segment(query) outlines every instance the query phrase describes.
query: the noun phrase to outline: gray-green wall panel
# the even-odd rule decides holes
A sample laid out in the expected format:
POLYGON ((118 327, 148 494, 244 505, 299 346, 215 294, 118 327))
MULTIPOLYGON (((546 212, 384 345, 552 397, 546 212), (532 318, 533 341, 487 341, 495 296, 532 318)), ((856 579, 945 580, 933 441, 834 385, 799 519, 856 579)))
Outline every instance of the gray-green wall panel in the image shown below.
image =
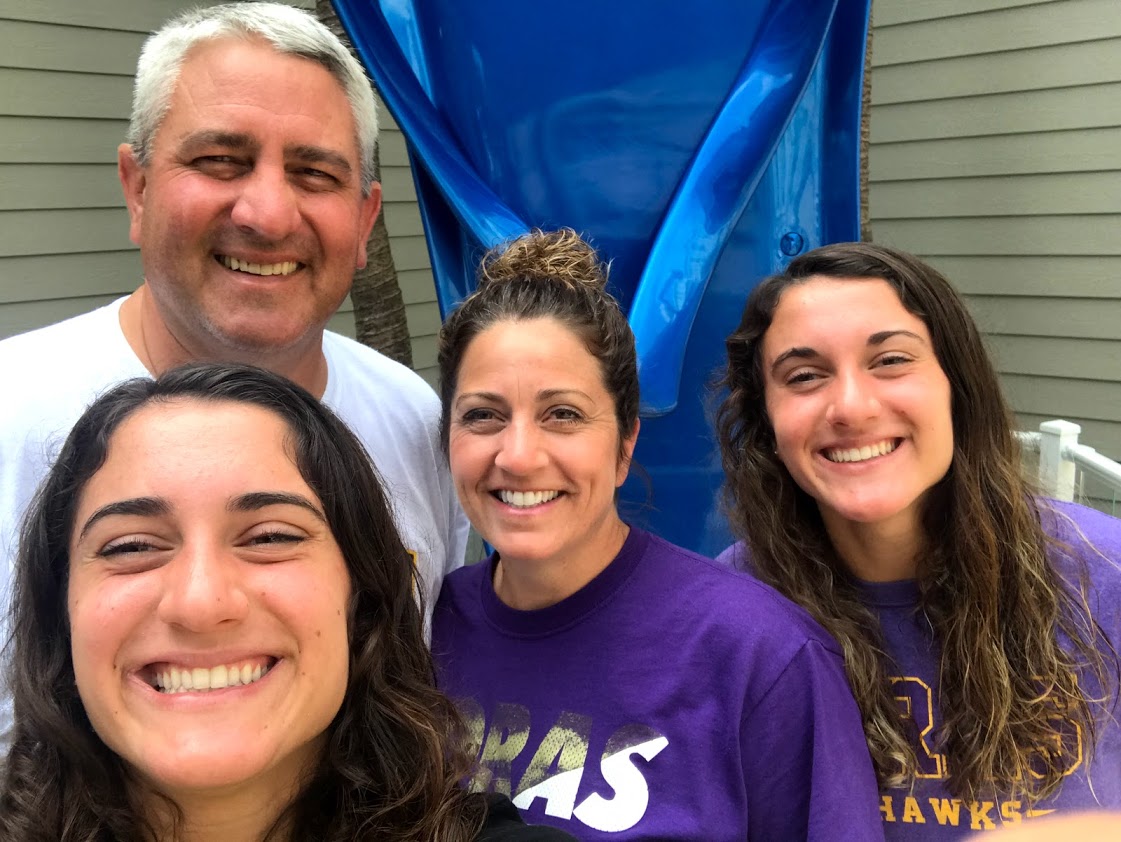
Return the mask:
MULTIPOLYGON (((953 138, 898 142, 876 142, 869 150, 870 179, 875 184, 897 180, 1066 172, 1098 172, 1121 169, 1121 126, 979 137, 953 138)), ((879 109, 873 109, 873 125, 879 118, 879 109)))
POLYGON ((0 164, 0 210, 75 208, 94 208, 125 207, 115 163, 100 164, 0 164))
POLYGON ((145 35, 142 33, 18 21, 0 21, 0 62, 4 67, 121 75, 132 77, 145 35))
POLYGON ((43 118, 0 115, 0 163, 107 163, 115 165, 118 145, 125 139, 128 124, 127 120, 59 118, 43 118))
POLYGON ((985 11, 1054 2, 1054 0, 910 0, 904 3, 874 3, 875 26, 881 27, 945 17, 950 15, 969 14, 985 11))
MULTIPOLYGON (((1073 43, 1121 36, 1121 28, 1117 0, 1062 0, 1055 2, 1019 6, 975 13, 952 14, 948 5, 938 17, 911 24, 885 27, 877 32, 874 66, 909 63, 956 56, 985 54, 1062 43, 1073 43)), ((912 0, 880 0, 879 5, 906 6, 912 0)))
POLYGON ((870 197, 872 217, 879 219, 997 216, 1028 216, 1066 214, 1116 214, 1121 193, 1121 170, 1099 172, 929 179, 880 183, 870 197))

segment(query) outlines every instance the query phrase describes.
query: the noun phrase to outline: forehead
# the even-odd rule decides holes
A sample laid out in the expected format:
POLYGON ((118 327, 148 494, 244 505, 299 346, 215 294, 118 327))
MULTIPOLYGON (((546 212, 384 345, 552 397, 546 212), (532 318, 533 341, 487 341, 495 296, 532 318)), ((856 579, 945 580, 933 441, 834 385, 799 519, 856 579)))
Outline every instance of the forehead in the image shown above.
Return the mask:
POLYGON ((590 390, 605 391, 599 361, 588 351, 582 336, 567 325, 551 317, 538 319, 501 321, 485 329, 472 340, 465 351, 459 372, 458 385, 459 391, 485 387, 486 381, 512 378, 540 389, 577 388, 590 394, 590 390))
POLYGON ((100 504, 106 497, 177 496, 205 489, 224 504, 226 495, 270 487, 306 487, 290 453, 288 427, 280 417, 260 407, 231 402, 179 399, 145 405, 124 420, 110 438, 106 460, 85 486, 79 509, 100 504))
POLYGON ((322 65, 309 59, 278 52, 272 45, 260 38, 243 39, 228 37, 205 41, 190 49, 183 61, 156 140, 166 133, 173 142, 194 131, 208 129, 251 131, 256 127, 262 135, 281 133, 285 142, 328 144, 356 159, 358 155, 354 115, 341 83, 322 65))
POLYGON ((781 294, 770 325, 764 336, 764 356, 772 357, 792 345, 834 345, 848 341, 864 345, 871 334, 888 330, 907 330, 929 341, 929 333, 924 322, 905 308, 894 288, 886 281, 876 278, 860 278, 844 279, 813 277, 801 283, 790 286, 781 294))

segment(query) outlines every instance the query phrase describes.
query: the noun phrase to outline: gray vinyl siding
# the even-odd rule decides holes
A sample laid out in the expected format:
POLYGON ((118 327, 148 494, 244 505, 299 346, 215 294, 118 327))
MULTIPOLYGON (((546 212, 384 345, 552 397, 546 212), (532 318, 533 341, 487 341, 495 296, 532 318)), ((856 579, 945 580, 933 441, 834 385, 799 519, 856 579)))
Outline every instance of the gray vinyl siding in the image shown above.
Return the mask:
MULTIPOLYGON (((128 238, 128 219, 116 173, 116 149, 125 137, 131 99, 132 77, 141 45, 149 32, 181 9, 214 3, 191 0, 0 0, 0 339, 95 308, 133 290, 141 279, 140 256, 128 238)), ((415 367, 433 380, 438 310, 403 137, 383 108, 381 144, 385 217, 407 309, 415 367)), ((352 308, 348 300, 330 323, 330 328, 354 336, 352 308)), ((294 0, 292 4, 313 9, 314 0, 294 0)))
POLYGON ((870 207, 873 239, 921 254, 942 270, 966 295, 1000 369, 1005 389, 1024 429, 1037 429, 1039 421, 1061 417, 1083 425, 1082 442, 1121 460, 1121 3, 1113 0, 873 0, 874 28, 870 163, 870 207))

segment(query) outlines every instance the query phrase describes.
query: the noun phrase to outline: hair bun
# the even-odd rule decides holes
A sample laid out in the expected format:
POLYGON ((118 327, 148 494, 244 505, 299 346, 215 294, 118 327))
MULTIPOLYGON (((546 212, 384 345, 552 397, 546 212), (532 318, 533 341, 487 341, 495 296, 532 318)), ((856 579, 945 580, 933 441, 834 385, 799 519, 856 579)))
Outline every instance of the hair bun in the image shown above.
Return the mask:
POLYGON ((478 275, 479 288, 496 284, 533 279, 551 280, 572 287, 585 287, 605 291, 609 267, 601 261, 595 249, 570 227, 547 232, 537 229, 493 249, 482 260, 478 275))

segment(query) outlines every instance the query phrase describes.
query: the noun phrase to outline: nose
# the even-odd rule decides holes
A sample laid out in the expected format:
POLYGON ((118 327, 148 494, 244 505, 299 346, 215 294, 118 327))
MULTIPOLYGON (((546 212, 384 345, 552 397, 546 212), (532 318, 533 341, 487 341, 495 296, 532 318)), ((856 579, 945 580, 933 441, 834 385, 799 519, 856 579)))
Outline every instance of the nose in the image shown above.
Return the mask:
POLYGON ((497 467, 512 474, 525 475, 544 466, 547 461, 547 455, 543 448, 541 439, 542 433, 533 422, 514 421, 502 432, 498 452, 495 458, 495 463, 497 467))
POLYGON ((280 242, 297 230, 301 219, 296 188, 290 182, 282 164, 258 161, 251 172, 241 180, 241 191, 236 200, 231 215, 232 220, 243 232, 251 234, 267 242, 280 242))
POLYGON ((882 408, 870 376, 862 372, 839 372, 831 386, 830 399, 826 412, 826 419, 830 424, 849 427, 858 426, 862 423, 877 416, 882 408))
POLYGON ((185 543, 179 554, 164 567, 163 591, 157 610, 159 618, 168 624, 199 633, 209 632, 229 623, 235 623, 244 619, 248 612, 248 598, 238 573, 238 560, 213 543, 200 541, 195 543, 185 543))

